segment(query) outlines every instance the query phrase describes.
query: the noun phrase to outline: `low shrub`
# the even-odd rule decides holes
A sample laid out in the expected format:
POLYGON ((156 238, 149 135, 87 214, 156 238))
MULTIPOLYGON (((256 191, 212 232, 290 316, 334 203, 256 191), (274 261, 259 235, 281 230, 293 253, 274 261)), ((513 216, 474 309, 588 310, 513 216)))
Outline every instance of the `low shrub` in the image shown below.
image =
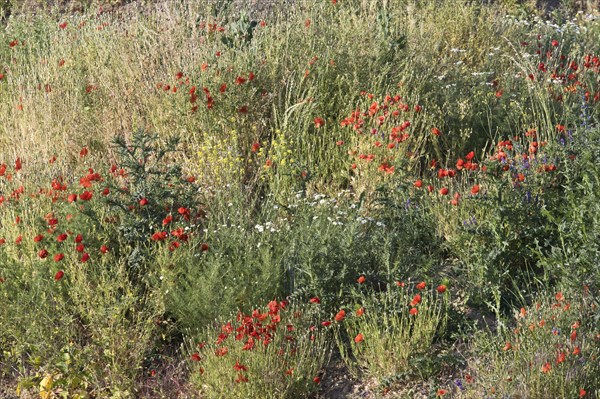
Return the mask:
POLYGON ((292 398, 311 397, 318 389, 320 381, 319 373, 329 357, 329 329, 320 323, 320 311, 316 303, 303 306, 273 300, 266 307, 253 310, 251 314, 238 313, 235 319, 221 323, 217 323, 203 331, 188 349, 192 381, 198 388, 200 396, 208 398, 292 398))

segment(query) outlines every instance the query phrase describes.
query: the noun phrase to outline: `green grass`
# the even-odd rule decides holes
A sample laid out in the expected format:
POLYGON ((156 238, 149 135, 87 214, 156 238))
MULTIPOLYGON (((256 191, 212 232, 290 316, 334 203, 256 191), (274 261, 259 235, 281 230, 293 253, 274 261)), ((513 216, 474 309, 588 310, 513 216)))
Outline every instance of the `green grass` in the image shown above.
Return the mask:
MULTIPOLYGON (((0 36, 0 296, 0 379, 24 395, 81 397, 195 396, 224 397, 224 389, 241 397, 308 397, 328 394, 317 382, 329 378, 329 347, 359 381, 372 380, 378 391, 404 395, 472 397, 522 394, 527 397, 597 396, 600 389, 594 366, 597 306, 590 298, 598 292, 598 194, 600 74, 599 19, 564 6, 547 15, 534 14, 530 3, 503 1, 490 5, 464 1, 311 0, 293 7, 278 1, 264 10, 231 2, 138 2, 97 12, 96 5, 71 13, 55 7, 24 14, 22 1, 0 2, 0 7, 12 7, 0 36), (275 346, 246 352, 233 339, 227 359, 207 353, 202 376, 191 346, 206 338, 211 353, 223 322, 277 299, 290 301, 289 325, 298 326, 294 357, 279 359, 275 346), (539 340, 524 339, 519 353, 500 350, 521 340, 524 320, 511 316, 523 306, 529 318, 551 317, 554 293, 571 298, 573 313, 561 313, 557 324, 580 322, 584 363, 551 361, 550 345, 572 345, 550 334, 539 340), (424 292, 416 314, 408 313, 414 292, 398 291, 394 281, 447 286, 444 295, 424 292), (233 372, 235 362, 252 368, 248 385, 233 372), (492 319, 491 332, 475 333, 480 319, 492 319), (319 332, 316 357, 305 330, 319 332), (345 321, 326 326, 342 308, 349 314, 345 321), (459 344, 464 362, 452 361, 450 354, 459 344), (542 357, 552 364, 552 373, 539 372, 542 357), (169 370, 177 370, 177 376, 169 384, 169 370), (350 313, 364 307, 362 318, 350 313)), ((253 318, 258 335, 272 330, 274 342, 286 347, 276 323, 270 327, 253 318)))

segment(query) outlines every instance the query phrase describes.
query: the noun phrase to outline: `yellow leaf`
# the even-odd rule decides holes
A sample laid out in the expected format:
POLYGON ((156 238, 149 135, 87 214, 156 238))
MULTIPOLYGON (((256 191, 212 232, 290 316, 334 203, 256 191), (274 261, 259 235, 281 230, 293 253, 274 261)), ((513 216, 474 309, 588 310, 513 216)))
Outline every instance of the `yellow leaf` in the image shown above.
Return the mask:
POLYGON ((50 399, 52 396, 52 392, 53 380, 52 375, 48 374, 41 380, 40 385, 40 395, 42 399, 50 399))

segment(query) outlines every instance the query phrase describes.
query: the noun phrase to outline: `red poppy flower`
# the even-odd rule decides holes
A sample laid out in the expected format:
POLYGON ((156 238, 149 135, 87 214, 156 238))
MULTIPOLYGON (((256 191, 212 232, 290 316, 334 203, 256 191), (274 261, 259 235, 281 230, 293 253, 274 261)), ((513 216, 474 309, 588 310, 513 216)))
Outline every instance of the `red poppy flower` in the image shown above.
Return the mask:
POLYGON ((43 240, 44 236, 40 234, 40 235, 35 236, 34 238, 34 242, 39 242, 43 240))
POLYGON ((102 245, 100 248, 101 253, 106 254, 108 251, 109 253, 109 247, 105 245, 102 245))
POLYGON ((360 276, 357 280, 357 281, 359 284, 363 284, 366 280, 365 276, 360 276))
POLYGON ((420 283, 416 285, 416 288, 420 290, 421 290, 425 289, 426 285, 426 283, 424 282, 420 282, 420 283))
POLYGON ((234 381, 237 383, 245 383, 249 381, 249 379, 245 376, 241 374, 239 374, 237 379, 234 381))
POLYGON ((312 298, 311 298, 309 302, 315 304, 320 304, 320 299, 318 297, 314 297, 312 298))
POLYGON ((60 29, 64 29, 66 28, 68 24, 67 22, 62 22, 64 23, 60 23, 59 26, 60 29))
POLYGON ((202 243, 200 248, 202 252, 205 252, 209 250, 209 247, 207 243, 202 243))
POLYGON ((64 274, 64 272, 62 270, 58 270, 60 271, 57 271, 54 277, 54 280, 57 281, 61 280, 63 278, 64 274))
POLYGON ((564 296, 563 296, 562 292, 558 292, 555 296, 555 299, 560 302, 564 300, 564 296))
POLYGON ((363 341, 364 339, 364 337, 362 333, 360 333, 354 338, 354 342, 357 344, 363 341))
POLYGON ((43 249, 38 252, 38 256, 42 259, 46 258, 49 254, 47 250, 45 249, 43 249))
MULTIPOLYGON (((245 351, 250 350, 254 347, 255 343, 254 339, 251 337, 249 337, 246 343, 243 347, 243 348, 241 349, 245 351)), ((266 314, 265 315, 266 317, 266 314)))
POLYGON ((565 361, 566 355, 564 352, 559 352, 558 356, 557 357, 556 364, 559 364, 565 361))
POLYGON ((152 240, 157 241, 161 241, 165 240, 168 234, 169 233, 162 231, 164 232, 156 232, 151 236, 152 240))
POLYGON ((471 194, 476 195, 480 190, 480 186, 476 184, 472 186, 471 190, 471 194))
POLYGON ((320 384, 321 380, 320 377, 316 376, 313 378, 313 382, 317 384, 320 384))
POLYGON ((140 199, 139 203, 142 207, 148 204, 148 200, 145 198, 141 198, 143 199, 140 199))
POLYGON ((506 342, 506 343, 502 350, 505 351, 507 351, 511 349, 512 348, 512 344, 510 342, 506 342))
POLYGON ((446 292, 447 287, 446 286, 442 284, 443 285, 439 285, 436 289, 438 293, 443 294, 445 292, 446 292))
POLYGON ((421 295, 417 294, 416 294, 412 300, 410 304, 410 305, 414 307, 415 306, 419 304, 422 300, 421 295))
POLYGON ((587 393, 585 389, 580 389, 579 392, 579 397, 581 398, 585 397, 585 396, 587 393))
POLYGON ((15 171, 18 171, 22 169, 22 163, 20 159, 21 158, 17 158, 15 162, 15 171))
POLYGON ((436 135, 434 136, 439 136, 441 135, 441 131, 437 128, 436 129, 435 127, 431 129, 432 134, 436 135))
POLYGON ((551 366, 550 362, 546 362, 542 367, 541 369, 542 373, 547 373, 551 370, 551 366))
POLYGON ((242 77, 243 76, 238 76, 235 81, 235 84, 240 85, 244 83, 245 81, 246 83, 246 78, 242 77))
POLYGON ((315 119, 314 117, 314 122, 315 128, 319 128, 325 125, 325 120, 323 118, 317 117, 315 119))
POLYGON ((358 309, 355 313, 357 317, 359 317, 363 315, 364 313, 364 308, 362 307, 358 309))
POLYGON ((222 348, 218 348, 215 350, 215 354, 217 357, 221 357, 227 355, 228 351, 228 348, 226 347, 220 347, 222 348))
POLYGON ((83 147, 80 152, 80 157, 84 157, 88 155, 88 151, 87 147, 83 147))
POLYGON ((66 233, 63 233, 58 236, 57 235, 57 240, 58 242, 62 242, 66 240, 68 236, 67 235, 66 233))
POLYGON ((58 253, 54 255, 54 260, 57 262, 62 261, 60 260, 64 259, 64 254, 62 253, 58 253))
POLYGON ((448 194, 449 193, 449 189, 445 187, 439 190, 440 195, 443 195, 444 196, 448 194))
POLYGON ((321 326, 328 327, 332 324, 331 321, 324 321, 320 323, 323 325, 321 326))
POLYGON ((335 321, 339 322, 343 321, 346 315, 346 312, 342 309, 337 313, 335 317, 335 321))
POLYGON ((415 181, 414 185, 416 188, 420 188, 424 185, 423 184, 421 180, 416 180, 418 181, 415 181))
POLYGON ((90 256, 88 253, 84 253, 81 258, 80 261, 83 263, 87 262, 89 260, 90 256))
POLYGON ((236 364, 233 366, 234 370, 239 371, 248 371, 248 370, 247 366, 244 365, 239 363, 239 361, 236 361, 236 364))
POLYGON ((418 309, 414 307, 412 308, 411 308, 409 312, 411 316, 412 315, 417 315, 418 313, 418 309))
POLYGON ((86 191, 82 192, 84 193, 79 194, 79 199, 80 199, 84 201, 89 201, 92 197, 93 196, 92 192, 86 191))

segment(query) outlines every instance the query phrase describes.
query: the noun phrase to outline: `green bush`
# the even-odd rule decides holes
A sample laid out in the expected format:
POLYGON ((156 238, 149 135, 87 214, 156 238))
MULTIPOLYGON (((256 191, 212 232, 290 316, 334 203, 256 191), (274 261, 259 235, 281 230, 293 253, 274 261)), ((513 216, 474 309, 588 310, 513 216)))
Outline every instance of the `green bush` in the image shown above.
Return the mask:
POLYGON ((434 342, 443 335, 447 319, 447 291, 445 285, 439 285, 436 293, 423 282, 416 284, 400 282, 386 285, 381 292, 361 288, 365 282, 361 282, 353 299, 356 303, 352 307, 352 312, 341 309, 335 317, 338 347, 346 364, 355 375, 362 373, 375 378, 381 385, 408 378, 428 379, 439 372, 439 365, 434 360, 434 342))
POLYGON ((481 397, 482 391, 484 395, 505 396, 521 395, 532 398, 553 397, 594 397, 600 388, 598 357, 600 353, 597 334, 598 304, 589 288, 585 286, 583 292, 577 290, 571 295, 564 295, 558 291, 553 299, 546 294, 535 299, 533 305, 514 311, 515 320, 510 320, 507 324, 515 328, 500 330, 495 335, 485 331, 477 334, 473 342, 473 356, 470 363, 472 386, 464 392, 464 397, 481 397))
POLYGON ((328 340, 329 330, 320 324, 320 312, 317 305, 300 306, 274 300, 268 303, 268 307, 255 309, 249 314, 238 312, 235 319, 214 324, 205 330, 189 348, 190 355, 189 362, 192 373, 191 379, 198 388, 200 394, 208 398, 221 398, 225 396, 233 398, 294 398, 309 397, 317 391, 320 380, 319 373, 328 360, 329 353, 328 340))

